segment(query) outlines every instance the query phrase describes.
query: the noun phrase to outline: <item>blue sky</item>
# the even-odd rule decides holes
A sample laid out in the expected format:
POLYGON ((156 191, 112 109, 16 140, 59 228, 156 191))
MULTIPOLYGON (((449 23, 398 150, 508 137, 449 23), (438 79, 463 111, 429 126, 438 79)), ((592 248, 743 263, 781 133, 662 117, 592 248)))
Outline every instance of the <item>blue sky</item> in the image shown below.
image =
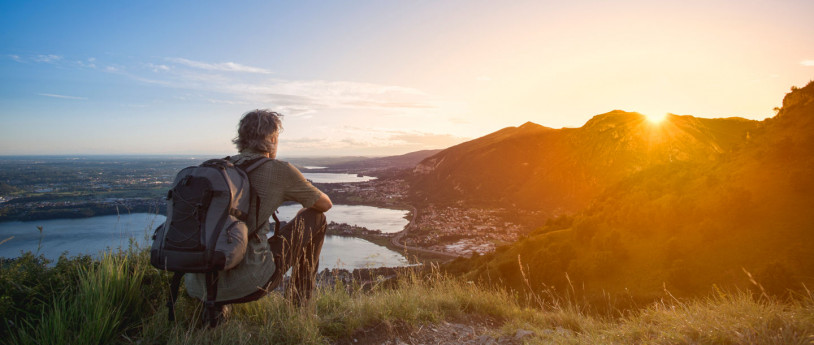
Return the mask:
POLYGON ((756 119, 769 117, 791 85, 802 86, 814 77, 814 1, 573 1, 399 1, 273 2, 266 1, 216 2, 46 2, 2 2, 0 10, 0 155, 29 154, 222 154, 234 151, 230 141, 241 113, 254 108, 271 108, 286 114, 279 155, 387 155, 431 148, 441 148, 503 128, 531 121, 552 127, 578 127, 594 115, 617 109, 647 113, 667 112, 708 117, 738 116, 756 119))

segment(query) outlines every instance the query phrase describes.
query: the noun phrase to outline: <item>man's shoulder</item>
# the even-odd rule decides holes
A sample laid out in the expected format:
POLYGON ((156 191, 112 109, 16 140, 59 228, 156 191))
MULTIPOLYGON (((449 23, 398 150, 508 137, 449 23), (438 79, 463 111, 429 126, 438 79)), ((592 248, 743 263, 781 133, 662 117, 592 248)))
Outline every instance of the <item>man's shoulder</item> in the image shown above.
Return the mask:
POLYGON ((292 164, 286 161, 279 160, 275 159, 270 159, 261 165, 257 170, 263 171, 269 174, 282 175, 299 175, 300 173, 298 169, 292 164))
POLYGON ((264 166, 277 168, 290 169, 297 170, 295 166, 289 162, 276 159, 269 159, 268 163, 263 164, 264 166))
POLYGON ((264 159, 267 161, 258 167, 258 169, 286 168, 293 167, 289 162, 283 161, 271 158, 266 157, 261 154, 251 152, 249 153, 241 153, 229 157, 230 161, 238 165, 252 163, 256 162, 259 160, 264 159))

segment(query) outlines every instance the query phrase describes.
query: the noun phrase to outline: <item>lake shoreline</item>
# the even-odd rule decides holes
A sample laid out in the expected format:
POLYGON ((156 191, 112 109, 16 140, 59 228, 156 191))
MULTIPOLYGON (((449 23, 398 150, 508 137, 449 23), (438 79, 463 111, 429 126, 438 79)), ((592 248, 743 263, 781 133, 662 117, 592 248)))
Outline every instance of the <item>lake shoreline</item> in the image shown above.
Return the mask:
MULTIPOLYGON (((66 219, 77 219, 101 216, 143 213, 166 215, 166 202, 163 198, 149 199, 138 198, 136 199, 124 199, 114 203, 92 201, 67 205, 42 206, 24 213, 9 215, 0 215, 0 223, 6 222, 66 219)), ((382 202, 375 200, 349 200, 341 197, 333 203, 351 206, 367 206, 393 210, 406 211, 411 212, 412 206, 398 202, 382 202)), ((280 207, 297 203, 287 202, 280 207)))
MULTIPOLYGON (((79 218, 64 218, 47 220, 17 221, 0 223, 0 241, 7 240, 0 247, 0 256, 7 258, 19 257, 27 252, 37 255, 41 254, 48 259, 54 261, 64 252, 70 257, 82 255, 98 256, 100 253, 128 249, 134 238, 138 245, 136 249, 149 248, 151 242, 149 238, 156 226, 165 221, 165 215, 152 213, 129 213, 79 218)), ((408 221, 402 218, 407 211, 366 208, 342 205, 335 210, 335 220, 358 224, 354 229, 359 231, 332 232, 326 238, 321 258, 326 268, 343 267, 350 269, 365 267, 379 267, 409 265, 416 263, 387 244, 389 236, 382 234, 400 229, 408 221), (369 230, 358 226, 363 225, 378 230, 369 230)), ((299 205, 287 209, 280 218, 293 216, 299 205)), ((352 225, 345 225, 348 231, 352 225)))

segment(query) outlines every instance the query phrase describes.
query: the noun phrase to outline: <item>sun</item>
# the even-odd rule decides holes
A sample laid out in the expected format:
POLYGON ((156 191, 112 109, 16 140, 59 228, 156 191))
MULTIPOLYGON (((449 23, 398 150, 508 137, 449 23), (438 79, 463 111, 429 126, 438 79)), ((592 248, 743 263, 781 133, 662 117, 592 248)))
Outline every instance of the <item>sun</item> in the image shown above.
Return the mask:
POLYGON ((651 112, 649 113, 643 114, 647 119, 650 122, 654 124, 659 124, 665 120, 667 116, 667 113, 655 112, 651 112))

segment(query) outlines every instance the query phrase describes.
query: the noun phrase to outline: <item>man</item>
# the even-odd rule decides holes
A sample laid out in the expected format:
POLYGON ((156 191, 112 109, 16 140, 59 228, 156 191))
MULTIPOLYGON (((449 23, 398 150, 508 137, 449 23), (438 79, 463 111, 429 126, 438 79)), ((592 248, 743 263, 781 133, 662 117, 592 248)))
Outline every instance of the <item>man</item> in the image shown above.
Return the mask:
MULTIPOLYGON (((226 304, 248 302, 258 299, 279 285, 285 272, 293 268, 286 295, 297 305, 302 305, 310 298, 314 285, 315 276, 318 270, 319 256, 324 239, 326 227, 325 213, 333 206, 331 200, 304 178, 301 172, 291 164, 276 159, 279 133, 282 129, 280 114, 267 110, 254 110, 245 114, 240 121, 237 136, 233 141, 240 154, 229 157, 230 161, 239 166, 248 165, 263 158, 271 159, 249 173, 250 183, 260 201, 259 206, 252 200, 247 224, 250 234, 256 229, 256 236, 250 236, 244 260, 233 269, 219 273, 216 305, 222 319, 224 313, 223 309, 226 304), (291 221, 280 229, 279 233, 266 240, 271 227, 268 220, 284 201, 295 201, 304 206, 291 221)), ((205 274, 186 274, 185 282, 189 295, 205 300, 205 274)))

